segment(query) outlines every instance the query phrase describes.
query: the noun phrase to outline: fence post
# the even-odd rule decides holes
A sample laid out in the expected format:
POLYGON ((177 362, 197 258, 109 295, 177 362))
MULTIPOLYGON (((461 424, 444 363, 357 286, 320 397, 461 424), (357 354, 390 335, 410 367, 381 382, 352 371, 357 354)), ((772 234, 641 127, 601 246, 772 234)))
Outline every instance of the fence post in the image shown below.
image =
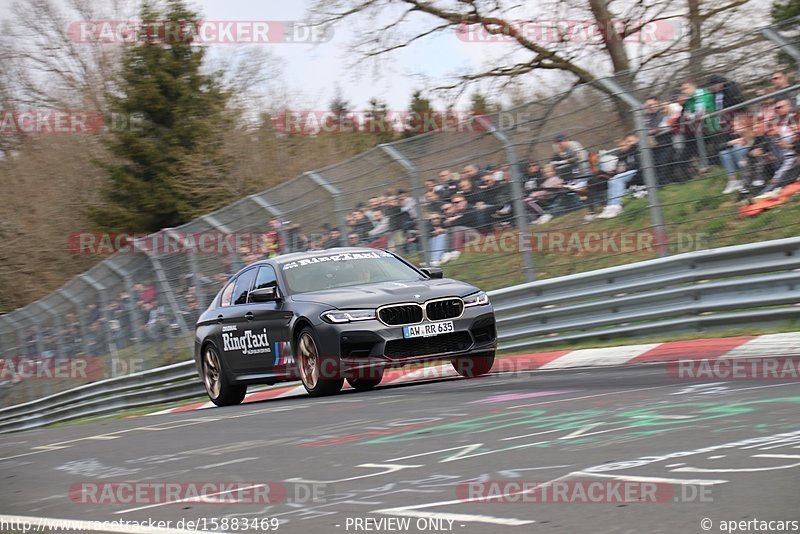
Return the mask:
MULTIPOLYGON (((10 345, 4 342, 0 348, 0 357, 6 358, 13 356, 13 345, 10 345)), ((8 325, 10 327, 8 339, 14 334, 14 328, 12 324, 8 320, 6 315, 0 315, 0 320, 8 324, 8 325)), ((2 339, 6 339, 5 334, 2 339)))
POLYGON ((317 171, 303 173, 318 185, 322 187, 332 196, 334 203, 334 207, 341 236, 340 241, 343 247, 348 245, 348 228, 346 222, 344 206, 342 200, 342 191, 332 184, 327 180, 317 171))
POLYGON ((82 312, 83 307, 81 302, 73 296, 70 292, 63 288, 60 288, 55 291, 58 293, 73 306, 78 319, 78 323, 81 340, 81 345, 85 347, 85 341, 87 338, 87 333, 84 315, 82 312))
MULTIPOLYGON (((19 354, 15 355, 24 360, 27 356, 27 353, 22 354, 26 347, 26 340, 24 330, 22 326, 17 321, 10 316, 13 314, 7 314, 3 316, 8 323, 12 326, 12 329, 16 331, 16 334, 19 354)), ((24 380, 24 393, 22 403, 33 398, 34 398, 32 380, 24 380)))
POLYGON ((143 354, 143 343, 140 317, 136 307, 134 285, 130 276, 127 271, 115 265, 109 261, 103 263, 107 268, 122 279, 125 287, 125 291, 128 293, 127 312, 130 318, 133 331, 133 338, 139 354, 143 354))
POLYGON ((759 30, 761 34, 781 48, 781 49, 795 60, 797 64, 798 71, 800 71, 800 50, 787 40, 778 32, 772 26, 759 30))
POLYGON ((167 280, 159 259, 154 255, 149 252, 147 248, 142 245, 140 239, 134 239, 133 242, 134 249, 143 253, 149 258, 157 279, 159 285, 170 307, 181 332, 187 340, 190 349, 193 350, 194 346, 194 341, 189 335, 189 331, 185 322, 174 293, 171 288, 167 280))
POLYGON ((707 152, 704 135, 704 129, 705 113, 697 124, 697 128, 695 131, 695 138, 699 160, 701 167, 701 172, 705 172, 708 168, 708 161, 707 152))
MULTIPOLYGON (((51 317, 53 327, 57 332, 62 330, 61 316, 51 309, 53 308, 49 308, 40 300, 32 304, 38 307, 45 314, 51 317)), ((65 357, 65 353, 62 335, 55 335, 55 347, 58 358, 62 358, 65 357)))
MULTIPOLYGON (((18 310, 21 315, 29 320, 33 324, 35 325, 36 331, 36 338, 35 342, 36 346, 36 358, 41 358, 44 352, 43 347, 42 334, 41 332, 42 328, 39 321, 24 307, 18 310)), ((25 346, 27 350, 27 336, 25 346)))
POLYGON ((416 224, 422 249, 424 261, 426 265, 430 265, 430 254, 428 241, 426 212, 424 204, 424 192, 421 184, 419 178, 418 170, 415 164, 390 144, 381 144, 377 146, 388 155, 393 160, 399 164, 406 170, 411 186, 413 195, 415 199, 416 213, 416 224))
MULTIPOLYGON (((189 267, 192 273, 192 279, 195 289, 195 297, 199 307, 203 302, 203 308, 205 305, 205 292, 200 282, 199 275, 200 274, 196 256, 199 252, 199 248, 193 238, 190 242, 193 244, 192 250, 187 251, 188 257, 189 267)), ((181 245, 181 251, 186 244, 185 238, 184 240, 181 235, 177 234, 174 230, 170 229, 165 231, 167 237, 175 240, 179 244, 181 245)))
POLYGON ((523 181, 515 148, 512 141, 505 132, 495 127, 491 121, 483 116, 478 116, 474 119, 482 124, 504 148, 512 176, 511 186, 517 231, 519 233, 518 244, 523 261, 523 268, 526 281, 535 281, 536 277, 533 255, 533 251, 523 244, 529 242, 525 235, 530 231, 523 201, 524 193, 523 181))
MULTIPOLYGON (((249 199, 278 219, 280 223, 280 226, 278 231, 280 236, 284 243, 284 247, 290 247, 288 236, 285 225, 285 216, 282 210, 280 210, 264 199, 256 194, 247 196, 249 199)), ((293 252, 293 250, 287 248, 286 252, 293 252)))
POLYGON ((649 132, 643 115, 644 111, 642 103, 625 89, 614 79, 601 78, 594 81, 601 89, 611 95, 620 97, 626 104, 630 106, 639 140, 638 144, 641 162, 641 169, 647 189, 652 224, 656 234, 656 243, 658 255, 662 257, 669 255, 669 242, 658 193, 658 184, 651 147, 648 142, 649 132))
POLYGON ((106 292, 106 288, 87 273, 79 274, 78 278, 94 289, 99 294, 100 304, 100 314, 103 324, 103 332, 108 353, 113 357, 116 357, 116 347, 111 333, 110 324, 108 313, 108 300, 106 292))

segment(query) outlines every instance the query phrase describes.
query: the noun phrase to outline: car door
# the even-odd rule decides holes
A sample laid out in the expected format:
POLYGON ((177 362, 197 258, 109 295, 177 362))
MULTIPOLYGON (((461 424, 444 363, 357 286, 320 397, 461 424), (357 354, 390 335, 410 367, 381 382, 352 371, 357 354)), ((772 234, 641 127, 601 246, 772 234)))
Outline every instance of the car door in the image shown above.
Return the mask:
POLYGON ((241 374, 242 370, 246 368, 246 362, 252 359, 247 354, 253 343, 252 336, 253 322, 255 315, 247 301, 248 296, 256 277, 258 267, 254 267, 242 272, 232 283, 232 289, 228 297, 228 287, 223 293, 223 299, 217 320, 221 323, 221 343, 220 350, 230 370, 235 374, 241 374))
MULTIPOLYGON (((248 298, 247 313, 253 313, 253 318, 250 322, 252 327, 252 336, 257 336, 258 346, 242 358, 243 370, 255 373, 268 372, 283 373, 287 362, 287 355, 283 342, 288 341, 288 326, 292 315, 290 311, 285 310, 285 301, 281 299, 275 301, 255 302, 248 298)), ((252 290, 273 287, 278 288, 278 295, 280 295, 275 269, 267 263, 258 267, 258 271, 252 290)))

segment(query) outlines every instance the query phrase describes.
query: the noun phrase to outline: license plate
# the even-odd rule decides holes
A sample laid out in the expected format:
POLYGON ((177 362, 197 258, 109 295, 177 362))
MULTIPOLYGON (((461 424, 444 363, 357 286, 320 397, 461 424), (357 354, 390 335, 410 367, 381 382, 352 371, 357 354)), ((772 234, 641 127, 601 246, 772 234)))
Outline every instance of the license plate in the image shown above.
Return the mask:
POLYGON ((408 326, 403 327, 403 332, 404 338, 428 337, 453 332, 454 328, 452 321, 446 321, 444 322, 430 323, 408 326))

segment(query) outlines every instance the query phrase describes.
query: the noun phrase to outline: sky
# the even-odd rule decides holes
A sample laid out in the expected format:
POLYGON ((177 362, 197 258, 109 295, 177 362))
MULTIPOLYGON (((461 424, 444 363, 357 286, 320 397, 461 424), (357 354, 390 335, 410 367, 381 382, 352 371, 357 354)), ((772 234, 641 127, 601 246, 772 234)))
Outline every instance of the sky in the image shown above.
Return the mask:
MULTIPOLYGON (((455 72, 473 65, 483 57, 475 45, 460 41, 452 31, 442 35, 430 37, 375 64, 361 63, 355 66, 352 50, 355 31, 348 22, 335 27, 333 40, 317 45, 275 43, 249 46, 262 48, 276 59, 280 69, 280 83, 295 104, 312 109, 326 109, 338 88, 354 110, 367 110, 369 99, 377 97, 387 102, 390 109, 397 110, 407 109, 414 89, 427 90, 448 79, 455 72)), ((189 5, 202 13, 202 19, 210 21, 307 21, 311 0, 267 0, 256 2, 249 0, 189 0, 189 5)), ((233 54, 240 45, 214 44, 209 49, 211 58, 222 59, 233 54)), ((0 0, 0 20, 10 19, 13 0, 0 0)), ((130 5, 136 5, 135 0, 130 0, 130 5)))
MULTIPOLYGON (((343 23, 336 27, 331 41, 315 45, 294 44, 252 45, 264 46, 279 59, 283 66, 283 77, 290 90, 303 92, 299 96, 317 109, 326 109, 338 86, 345 98, 357 109, 366 109, 371 98, 378 97, 386 101, 391 109, 404 109, 414 88, 422 88, 420 82, 411 76, 411 72, 423 72, 435 79, 446 75, 455 63, 463 63, 465 59, 457 49, 457 38, 436 38, 437 43, 428 42, 396 54, 381 63, 378 70, 365 63, 353 67, 351 48, 353 37, 343 23)), ((239 20, 306 21, 311 0, 297 0, 290 2, 275 0, 256 2, 249 0, 194 0, 194 4, 198 6, 208 20, 239 20)))

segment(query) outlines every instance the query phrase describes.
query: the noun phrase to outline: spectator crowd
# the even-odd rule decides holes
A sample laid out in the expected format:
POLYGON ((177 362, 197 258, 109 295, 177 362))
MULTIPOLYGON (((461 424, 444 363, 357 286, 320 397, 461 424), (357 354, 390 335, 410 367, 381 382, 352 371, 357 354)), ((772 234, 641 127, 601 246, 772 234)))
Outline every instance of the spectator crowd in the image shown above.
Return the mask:
MULTIPOLYGON (((740 201, 750 202, 776 195, 781 188, 800 178, 800 160, 797 156, 800 134, 798 115, 800 97, 786 72, 776 71, 755 96, 766 97, 749 106, 738 84, 719 75, 710 75, 701 83, 686 81, 665 101, 653 96, 644 101, 647 138, 632 131, 616 139, 613 149, 589 151, 578 141, 563 133, 554 136, 550 160, 523 162, 520 172, 524 186, 522 203, 529 224, 544 224, 562 214, 585 208, 584 221, 613 218, 622 214, 625 197, 642 197, 647 195, 640 157, 640 143, 650 145, 658 186, 687 181, 705 172, 704 164, 722 166, 729 177, 722 195, 737 194, 740 201)), ((412 253, 419 250, 419 229, 428 235, 431 265, 437 266, 459 257, 465 230, 470 229, 489 234, 513 226, 512 170, 506 161, 482 165, 469 164, 460 169, 446 168, 425 179, 422 201, 426 220, 418 226, 416 200, 405 190, 387 191, 358 204, 347 217, 346 244, 365 245, 412 253)), ((289 251, 339 246, 343 242, 341 229, 325 224, 320 233, 308 239, 295 227, 289 229, 294 236, 289 251)))

